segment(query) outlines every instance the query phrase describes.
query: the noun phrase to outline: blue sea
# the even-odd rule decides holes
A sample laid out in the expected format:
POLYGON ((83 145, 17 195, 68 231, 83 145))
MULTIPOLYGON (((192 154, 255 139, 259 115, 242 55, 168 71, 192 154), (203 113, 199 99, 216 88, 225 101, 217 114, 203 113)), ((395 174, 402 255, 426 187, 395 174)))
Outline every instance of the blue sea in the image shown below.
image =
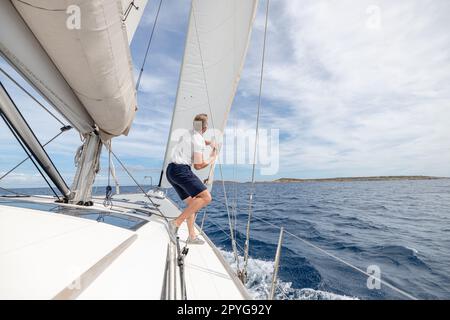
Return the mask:
MULTIPOLYGON (((277 299, 405 299, 408 298, 383 283, 379 285, 372 279, 333 257, 338 258, 364 271, 378 270, 380 279, 419 299, 450 299, 450 179, 439 180, 281 183, 256 183, 251 226, 247 288, 255 298, 266 299, 270 289, 274 259, 281 225, 289 232, 284 235, 276 295, 277 299), (329 256, 317 247, 334 256, 329 256)), ((213 187, 213 203, 208 207, 204 230, 221 250, 232 266, 236 264, 229 237, 229 224, 222 184, 216 182, 213 187)), ((241 267, 248 214, 248 196, 251 188, 250 184, 225 183, 230 214, 236 215, 236 235, 241 267)), ((48 193, 47 189, 19 189, 25 193, 48 193)), ((137 192, 136 187, 122 187, 122 192, 137 192)), ((181 204, 171 189, 168 195, 181 204)), ((104 194, 104 188, 97 187, 95 193, 104 194)), ((201 224, 203 210, 196 221, 201 224)))

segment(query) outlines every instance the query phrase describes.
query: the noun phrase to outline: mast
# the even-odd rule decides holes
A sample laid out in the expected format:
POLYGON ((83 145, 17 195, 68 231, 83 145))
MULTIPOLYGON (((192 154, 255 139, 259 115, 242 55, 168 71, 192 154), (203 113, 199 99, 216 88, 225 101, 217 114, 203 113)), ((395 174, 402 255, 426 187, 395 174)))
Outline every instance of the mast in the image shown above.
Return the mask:
POLYGON ((45 172, 65 198, 67 201, 71 196, 71 192, 63 179, 43 147, 18 109, 1 82, 0 83, 0 111, 4 118, 14 131, 14 132, 40 166, 45 172))

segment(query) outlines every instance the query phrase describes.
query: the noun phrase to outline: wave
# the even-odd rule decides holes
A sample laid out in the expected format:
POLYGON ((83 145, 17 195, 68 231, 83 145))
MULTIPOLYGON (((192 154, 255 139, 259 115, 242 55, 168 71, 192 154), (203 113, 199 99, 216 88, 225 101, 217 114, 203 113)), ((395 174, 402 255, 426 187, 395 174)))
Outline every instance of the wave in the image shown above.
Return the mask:
POLYGON ((373 248, 372 252, 376 253, 375 257, 380 258, 388 259, 394 264, 398 266, 410 267, 413 266, 430 270, 432 269, 423 261, 418 257, 418 252, 415 248, 398 245, 387 245, 385 246, 378 246, 373 248))
POLYGON ((416 249, 412 247, 405 246, 406 248, 410 250, 416 255, 420 252, 416 249))
MULTIPOLYGON (((266 300, 268 297, 270 292, 273 274, 274 262, 253 258, 249 258, 247 271, 248 275, 246 286, 252 297, 257 300, 266 300)), ((292 283, 278 279, 277 284, 277 288, 275 292, 275 299, 280 300, 357 300, 357 298, 325 291, 308 288, 295 288, 292 283)), ((236 270, 237 266, 233 253, 225 250, 221 249, 222 254, 234 270, 236 270)), ((240 266, 243 266, 243 256, 238 256, 240 266)))
POLYGON ((360 253, 364 252, 364 249, 359 246, 355 244, 346 243, 341 241, 336 241, 332 243, 333 245, 333 249, 336 250, 342 251, 346 250, 355 253, 360 253))
POLYGON ((381 230, 383 231, 387 229, 385 226, 379 224, 377 225, 372 222, 366 221, 354 216, 342 216, 342 215, 335 221, 335 225, 342 228, 356 228, 360 230, 375 230, 379 231, 381 230))

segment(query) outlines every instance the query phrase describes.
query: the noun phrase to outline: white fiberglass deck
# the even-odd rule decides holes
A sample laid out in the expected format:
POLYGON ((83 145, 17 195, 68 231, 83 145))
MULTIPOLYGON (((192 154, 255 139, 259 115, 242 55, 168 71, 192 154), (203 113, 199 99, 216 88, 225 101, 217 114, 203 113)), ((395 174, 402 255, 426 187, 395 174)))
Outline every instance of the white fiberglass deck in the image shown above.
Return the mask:
POLYGON ((129 239, 133 239, 133 232, 97 222, 64 215, 57 215, 52 213, 29 209, 5 206, 0 206, 0 299, 53 299, 80 275, 88 270, 109 253, 129 239))
MULTIPOLYGON (((106 210, 100 202, 89 208, 66 205, 59 205, 76 212, 82 209, 108 213, 120 211, 138 219, 141 223, 136 222, 128 229, 78 217, 13 205, 14 199, 9 199, 10 203, 0 203, 0 299, 160 299, 162 295, 169 240, 164 219, 154 215, 149 217, 130 213, 130 208, 144 208, 145 199, 143 195, 119 195, 114 203, 113 211, 106 210)), ((208 240, 204 245, 191 245, 185 261, 185 275, 187 299, 244 299, 249 297, 245 289, 232 273, 228 266, 212 243, 208 240)), ((152 199, 160 205, 160 209, 168 218, 179 215, 179 209, 169 200, 152 199)), ((53 205, 53 199, 32 198, 16 200, 29 203, 53 205)), ((180 238, 185 239, 188 235, 184 224, 180 229, 180 238)))
MULTIPOLYGON (((206 241, 204 245, 189 245, 189 252, 185 260, 185 267, 186 289, 188 299, 219 299, 223 300, 230 299, 249 299, 250 297, 242 284, 233 273, 228 264, 223 258, 219 251, 205 234, 199 236, 206 241)), ((153 202, 160 205, 160 210, 168 217, 176 217, 180 214, 180 210, 168 199, 162 199, 152 198, 153 202)), ((114 198, 125 200, 131 203, 149 202, 143 194, 127 194, 125 195, 118 195, 114 198)), ((184 224, 180 227, 179 234, 181 241, 180 245, 183 247, 188 236, 187 226, 184 224)))

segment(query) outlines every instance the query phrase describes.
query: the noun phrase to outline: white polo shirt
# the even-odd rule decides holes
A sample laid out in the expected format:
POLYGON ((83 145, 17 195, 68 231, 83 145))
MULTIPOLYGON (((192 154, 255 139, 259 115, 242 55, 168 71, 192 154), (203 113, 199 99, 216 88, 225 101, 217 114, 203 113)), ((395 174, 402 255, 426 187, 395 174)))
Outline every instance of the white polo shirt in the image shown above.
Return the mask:
POLYGON ((203 153, 206 148, 205 138, 199 133, 191 129, 190 131, 181 136, 181 137, 175 146, 172 151, 171 158, 171 162, 179 164, 193 165, 193 160, 194 152, 203 153))

